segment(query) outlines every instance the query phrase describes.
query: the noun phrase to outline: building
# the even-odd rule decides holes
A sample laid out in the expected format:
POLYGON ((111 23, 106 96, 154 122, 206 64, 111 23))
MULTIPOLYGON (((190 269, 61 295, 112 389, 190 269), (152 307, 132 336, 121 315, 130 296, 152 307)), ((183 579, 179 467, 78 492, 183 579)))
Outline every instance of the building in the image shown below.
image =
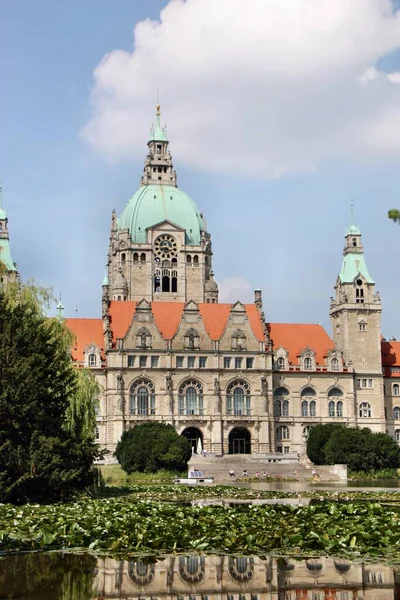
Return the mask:
MULTIPOLYGON (((191 198, 179 188, 165 129, 161 125, 159 105, 152 129, 140 185, 118 218, 113 210, 106 273, 102 288, 102 319, 67 318, 66 323, 74 334, 73 361, 92 369, 102 388, 96 435, 100 443, 112 452, 124 430, 144 421, 155 420, 173 424, 177 431, 190 439, 194 448, 202 448, 217 455, 232 453, 263 455, 273 453, 304 453, 308 432, 314 424, 331 422, 389 432, 400 442, 400 342, 382 340, 380 326, 382 305, 366 263, 360 230, 352 220, 346 231, 342 265, 336 280, 334 297, 329 301, 333 333, 332 339, 320 325, 270 323, 263 311, 262 292, 256 289, 253 304, 224 304, 218 302, 218 285, 214 278, 212 240, 204 216, 191 198)), ((5 215, 2 211, 4 262, 12 275, 13 269, 8 244, 5 215)))
POLYGON ((176 598, 182 600, 353 600, 358 598, 388 600, 399 598, 399 572, 392 567, 376 564, 352 563, 342 559, 324 558, 305 560, 269 557, 265 558, 251 557, 186 555, 166 557, 156 562, 128 561, 119 561, 109 558, 99 558, 94 586, 97 598, 139 598, 143 600, 176 598))

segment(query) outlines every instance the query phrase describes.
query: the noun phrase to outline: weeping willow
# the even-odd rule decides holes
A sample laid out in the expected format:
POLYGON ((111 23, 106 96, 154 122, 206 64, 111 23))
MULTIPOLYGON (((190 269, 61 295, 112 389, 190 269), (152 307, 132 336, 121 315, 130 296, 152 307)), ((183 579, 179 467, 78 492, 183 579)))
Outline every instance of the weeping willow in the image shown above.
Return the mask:
POLYGON ((99 401, 100 387, 92 373, 86 368, 75 369, 76 377, 76 386, 75 391, 71 396, 70 402, 66 412, 66 427, 71 436, 82 441, 86 440, 91 441, 95 440, 96 417, 96 412, 99 406, 99 401))

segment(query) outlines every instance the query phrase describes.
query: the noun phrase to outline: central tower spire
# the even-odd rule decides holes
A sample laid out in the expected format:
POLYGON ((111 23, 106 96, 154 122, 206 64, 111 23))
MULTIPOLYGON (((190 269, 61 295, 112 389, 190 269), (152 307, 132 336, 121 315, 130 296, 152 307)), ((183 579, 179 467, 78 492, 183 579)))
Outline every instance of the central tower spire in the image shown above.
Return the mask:
POLYGON ((139 184, 143 186, 151 184, 166 185, 171 185, 177 187, 177 181, 176 172, 173 167, 172 158, 168 148, 169 143, 167 137, 166 128, 161 126, 161 112, 160 105, 156 104, 156 120, 151 126, 148 144, 149 151, 145 161, 144 169, 144 173, 139 184))

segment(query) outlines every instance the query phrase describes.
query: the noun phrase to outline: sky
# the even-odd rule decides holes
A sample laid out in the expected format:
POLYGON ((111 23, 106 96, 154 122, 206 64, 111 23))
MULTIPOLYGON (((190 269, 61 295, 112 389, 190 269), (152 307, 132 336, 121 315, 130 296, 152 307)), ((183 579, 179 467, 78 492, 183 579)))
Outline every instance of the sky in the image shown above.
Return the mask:
POLYGON ((181 189, 190 195, 205 215, 213 243, 215 276, 220 288, 220 301, 253 302, 253 290, 261 287, 267 321, 321 323, 330 333, 329 302, 341 264, 345 228, 350 218, 350 203, 354 201, 355 220, 362 232, 366 261, 383 301, 382 330, 384 337, 400 337, 400 228, 387 219, 387 210, 400 204, 400 2, 385 0, 221 0, 94 0, 59 2, 52 0, 1 0, 0 5, 0 177, 3 187, 3 204, 8 214, 12 254, 24 281, 31 278, 62 296, 66 316, 99 317, 101 313, 101 286, 105 270, 112 208, 119 214, 138 187, 147 148, 146 143, 158 96, 181 189))

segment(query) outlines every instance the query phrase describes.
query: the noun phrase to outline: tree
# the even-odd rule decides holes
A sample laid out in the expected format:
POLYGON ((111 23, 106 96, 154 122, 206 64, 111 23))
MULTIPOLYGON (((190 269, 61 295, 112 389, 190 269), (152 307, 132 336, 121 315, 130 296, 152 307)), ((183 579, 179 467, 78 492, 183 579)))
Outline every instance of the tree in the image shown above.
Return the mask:
POLYGON ((319 465, 327 464, 327 461, 324 449, 327 442, 330 438, 333 432, 342 427, 341 425, 335 424, 325 424, 323 425, 316 425, 311 428, 307 441, 307 454, 309 458, 314 464, 319 465))
POLYGON ((325 457, 328 464, 347 464, 348 468, 353 471, 364 471, 397 468, 400 466, 400 449, 396 441, 384 432, 373 433, 369 429, 349 428, 341 428, 332 432, 332 433, 324 448, 325 457))
POLYGON ((191 456, 191 444, 184 436, 179 436, 172 425, 156 422, 147 422, 138 425, 124 432, 117 446, 115 454, 121 466, 128 473, 137 472, 148 472, 152 473, 162 469, 181 471, 185 469, 191 456))
MULTIPOLYGON (((93 462, 99 455, 99 450, 94 440, 94 434, 79 438, 79 429, 72 431, 71 420, 67 420, 67 412, 71 413, 71 404, 80 405, 75 396, 79 391, 79 376, 70 359, 69 337, 63 324, 56 320, 46 318, 34 290, 21 286, 19 291, 0 291, 0 502, 55 501, 69 498, 78 491, 90 485, 94 480, 93 462)), ((87 431, 82 423, 81 431, 87 431)))
POLYGON ((388 218, 392 220, 396 223, 400 223, 400 210, 398 209, 390 209, 388 212, 388 218))

